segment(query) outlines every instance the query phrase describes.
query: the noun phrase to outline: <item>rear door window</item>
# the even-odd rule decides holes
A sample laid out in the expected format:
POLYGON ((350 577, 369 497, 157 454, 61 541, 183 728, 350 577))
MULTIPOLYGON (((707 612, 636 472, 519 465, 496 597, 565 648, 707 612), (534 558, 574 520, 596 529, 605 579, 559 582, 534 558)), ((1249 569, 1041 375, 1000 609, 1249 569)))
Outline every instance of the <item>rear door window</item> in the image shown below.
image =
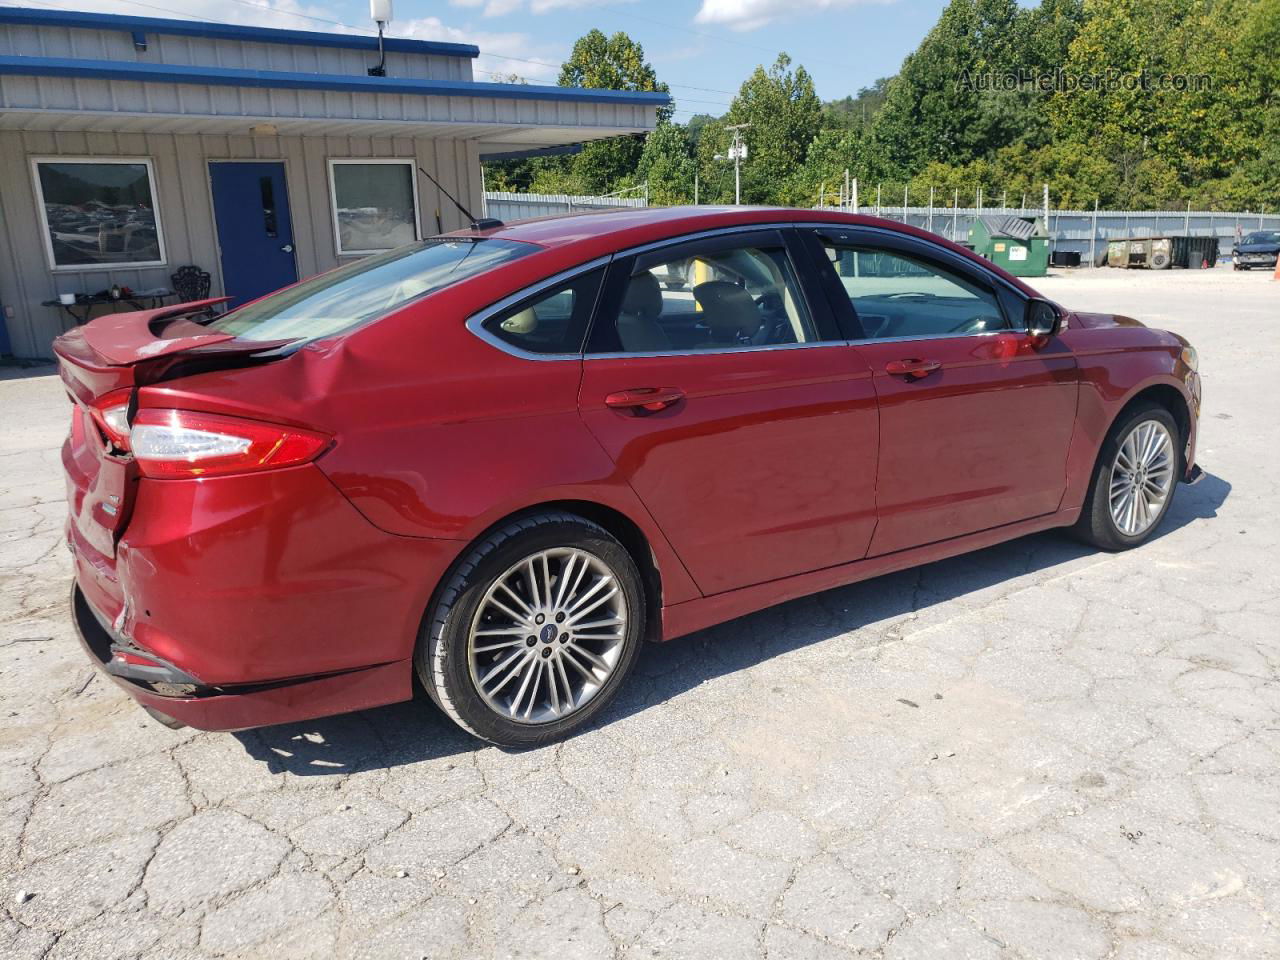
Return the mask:
POLYGON ((741 238, 721 236, 675 245, 635 257, 616 301, 600 311, 593 329, 589 353, 723 352, 741 349, 809 343, 819 339, 787 247, 779 233, 771 232, 741 238))
POLYGON ((279 291, 207 324, 207 329, 252 341, 308 341, 341 333, 390 312, 415 299, 538 251, 535 245, 495 238, 449 238, 432 238, 351 263, 279 291))

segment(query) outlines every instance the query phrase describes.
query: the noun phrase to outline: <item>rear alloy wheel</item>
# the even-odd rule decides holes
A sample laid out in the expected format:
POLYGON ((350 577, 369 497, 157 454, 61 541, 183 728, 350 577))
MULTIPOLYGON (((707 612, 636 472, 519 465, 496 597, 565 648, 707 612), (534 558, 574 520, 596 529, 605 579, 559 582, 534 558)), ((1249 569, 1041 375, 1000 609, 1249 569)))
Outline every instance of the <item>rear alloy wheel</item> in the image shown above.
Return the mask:
POLYGON ((1085 540, 1105 549, 1119 550, 1137 546, 1152 535, 1168 509, 1182 470, 1181 432, 1168 409, 1153 403, 1144 404, 1125 414, 1113 427, 1102 447, 1083 512, 1075 530, 1085 540))
POLYGON ((589 721, 611 698, 634 661, 643 631, 644 607, 642 581, 629 552, 602 527, 570 514, 542 514, 521 519, 485 538, 458 567, 442 591, 416 656, 418 673, 429 693, 451 718, 473 734, 503 746, 531 746, 555 740, 589 721))

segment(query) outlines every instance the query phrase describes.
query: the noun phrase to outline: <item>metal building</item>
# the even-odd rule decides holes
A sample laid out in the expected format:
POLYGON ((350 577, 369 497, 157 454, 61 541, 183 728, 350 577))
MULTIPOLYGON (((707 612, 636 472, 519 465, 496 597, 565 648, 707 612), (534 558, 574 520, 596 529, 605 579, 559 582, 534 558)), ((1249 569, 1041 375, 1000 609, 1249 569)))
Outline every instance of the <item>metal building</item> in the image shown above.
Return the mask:
POLYGON ((52 338, 95 308, 93 294, 129 292, 142 301, 148 291, 173 286, 172 275, 184 266, 210 274, 211 292, 238 302, 360 256, 463 225, 464 218, 416 168, 422 167, 478 216, 481 206, 480 157, 645 132, 653 128, 666 94, 476 82, 472 75, 475 46, 387 38, 384 76, 369 75, 379 56, 376 37, 234 26, 203 22, 3 7, 0 11, 0 301, 15 356, 48 356, 52 338))

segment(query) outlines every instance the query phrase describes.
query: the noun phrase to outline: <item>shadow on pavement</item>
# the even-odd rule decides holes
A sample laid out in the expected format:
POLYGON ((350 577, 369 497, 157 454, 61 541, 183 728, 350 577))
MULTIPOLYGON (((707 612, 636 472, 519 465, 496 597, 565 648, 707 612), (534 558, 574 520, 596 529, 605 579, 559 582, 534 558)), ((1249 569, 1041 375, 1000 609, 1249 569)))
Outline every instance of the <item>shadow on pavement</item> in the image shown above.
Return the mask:
MULTIPOLYGON (((594 726, 600 727, 665 701, 712 678, 749 667, 785 653, 991 587, 1010 578, 1045 570, 1098 552, 1059 531, 1047 531, 953 558, 803 598, 664 644, 645 644, 633 675, 594 726)), ((476 751, 486 746, 459 729, 419 690, 415 700, 362 712, 233 734, 251 756, 263 762, 271 773, 287 772, 296 776, 333 776, 371 769, 417 763, 476 751)), ((1181 486, 1155 540, 1162 538, 1194 521, 1213 518, 1232 489, 1228 481, 1207 472, 1196 486, 1181 486)))

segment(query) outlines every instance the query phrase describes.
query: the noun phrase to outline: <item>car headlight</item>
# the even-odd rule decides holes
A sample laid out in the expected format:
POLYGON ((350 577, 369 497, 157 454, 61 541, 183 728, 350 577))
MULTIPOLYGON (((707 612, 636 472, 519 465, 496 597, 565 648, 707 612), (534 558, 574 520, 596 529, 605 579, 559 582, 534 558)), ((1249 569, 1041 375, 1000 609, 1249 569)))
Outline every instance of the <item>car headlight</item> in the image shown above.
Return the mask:
POLYGON ((1183 362, 1191 371, 1198 372, 1198 353, 1194 347, 1188 345, 1183 347, 1181 354, 1181 358, 1183 362))

